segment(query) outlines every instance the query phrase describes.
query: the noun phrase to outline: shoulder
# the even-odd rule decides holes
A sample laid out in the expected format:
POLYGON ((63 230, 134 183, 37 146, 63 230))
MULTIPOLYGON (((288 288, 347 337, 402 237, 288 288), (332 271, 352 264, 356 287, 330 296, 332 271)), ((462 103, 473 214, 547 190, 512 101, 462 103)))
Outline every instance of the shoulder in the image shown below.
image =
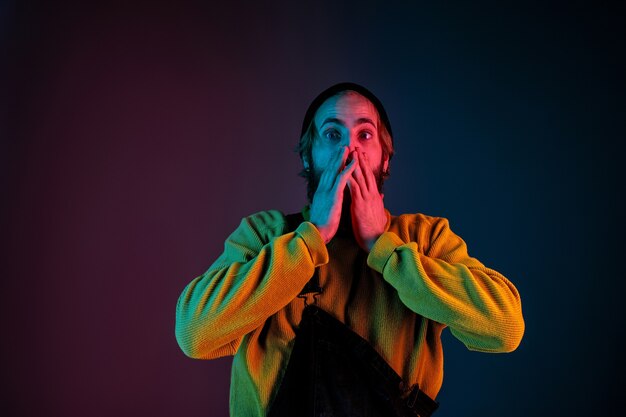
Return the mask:
POLYGON ((430 244, 449 229, 449 223, 447 218, 420 213, 404 213, 396 216, 392 215, 390 221, 389 231, 395 233, 405 242, 417 242, 419 247, 426 251, 430 244))
POLYGON ((282 211, 274 209, 257 212, 244 217, 243 221, 250 222, 260 227, 275 227, 276 225, 285 224, 285 215, 282 211))
POLYGON ((394 216, 396 215, 391 215, 391 225, 395 225, 407 228, 414 227, 439 228, 444 226, 448 226, 448 219, 438 216, 434 216, 421 213, 407 213, 394 216))
POLYGON ((259 230, 264 229, 272 229, 279 228, 283 227, 286 223, 286 215, 282 211, 274 209, 256 212, 247 216, 242 219, 242 223, 245 223, 259 230))
POLYGON ((272 209, 254 213, 243 218, 239 227, 241 229, 247 230, 256 234, 261 238, 271 239, 273 237, 282 234, 287 224, 287 218, 283 211, 272 209))

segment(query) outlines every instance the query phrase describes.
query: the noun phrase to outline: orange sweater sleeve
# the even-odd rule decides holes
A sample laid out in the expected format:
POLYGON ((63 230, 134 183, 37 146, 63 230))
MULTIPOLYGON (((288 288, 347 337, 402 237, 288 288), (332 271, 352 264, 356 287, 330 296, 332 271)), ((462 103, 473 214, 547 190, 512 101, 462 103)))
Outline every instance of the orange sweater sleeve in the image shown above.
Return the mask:
POLYGON ((209 359, 236 353, 242 337, 263 324, 267 318, 281 309, 296 297, 313 274, 316 267, 328 262, 328 253, 322 239, 314 225, 306 221, 301 223, 295 231, 284 234, 285 222, 284 215, 278 211, 273 210, 255 214, 243 219, 240 225, 226 240, 224 251, 207 271, 190 282, 179 297, 176 309, 176 319, 175 334, 180 347, 186 355, 195 358, 209 359))
POLYGON ((452 334, 472 350, 488 352, 509 352, 517 349, 524 332, 524 324, 519 293, 512 283, 500 273, 485 266, 476 259, 469 256, 465 242, 451 231, 447 218, 431 218, 431 221, 422 221, 416 228, 415 236, 411 237, 407 226, 399 232, 404 238, 391 231, 383 233, 372 248, 368 258, 368 265, 382 274, 385 280, 395 287, 403 303, 411 310, 425 317, 450 327, 452 334), (425 241, 418 247, 419 238, 425 241))

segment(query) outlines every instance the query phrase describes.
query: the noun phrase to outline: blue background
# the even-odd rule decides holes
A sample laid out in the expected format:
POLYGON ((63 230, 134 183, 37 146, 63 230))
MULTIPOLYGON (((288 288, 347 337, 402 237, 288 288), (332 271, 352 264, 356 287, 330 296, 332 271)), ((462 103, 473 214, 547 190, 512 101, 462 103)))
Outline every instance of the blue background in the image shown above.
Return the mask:
POLYGON ((465 238, 471 255, 510 278, 521 292, 527 329, 520 348, 510 355, 472 353, 445 331, 445 377, 437 416, 613 416, 624 386, 623 147, 625 136, 625 3, 604 1, 505 5, 501 2, 298 2, 116 1, 100 2, 24 0, 1 5, 0 37, 8 58, 3 61, 0 166, 2 197, 1 363, 3 388, 0 414, 7 416, 227 416, 230 358, 199 362, 184 357, 174 338, 174 305, 188 281, 204 272, 223 249, 223 241, 245 215, 272 208, 294 213, 307 202, 295 147, 305 109, 317 92, 338 81, 353 81, 368 86, 385 103, 395 134, 396 151, 384 197, 392 213, 419 212, 448 218, 453 231, 465 238))

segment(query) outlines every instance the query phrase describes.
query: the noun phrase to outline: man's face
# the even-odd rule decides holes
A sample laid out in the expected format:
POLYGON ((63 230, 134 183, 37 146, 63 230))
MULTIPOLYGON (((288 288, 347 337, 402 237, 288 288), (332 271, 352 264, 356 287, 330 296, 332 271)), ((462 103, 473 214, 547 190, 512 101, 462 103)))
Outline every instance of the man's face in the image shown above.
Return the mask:
POLYGON ((357 148, 367 154, 369 160, 374 164, 373 171, 380 189, 382 185, 382 171, 387 168, 388 158, 383 159, 383 152, 378 133, 379 116, 377 110, 371 102, 356 92, 348 92, 330 98, 321 105, 315 114, 314 121, 319 136, 314 139, 312 147, 312 167, 315 181, 317 185, 322 174, 334 156, 345 145, 351 151, 357 148))

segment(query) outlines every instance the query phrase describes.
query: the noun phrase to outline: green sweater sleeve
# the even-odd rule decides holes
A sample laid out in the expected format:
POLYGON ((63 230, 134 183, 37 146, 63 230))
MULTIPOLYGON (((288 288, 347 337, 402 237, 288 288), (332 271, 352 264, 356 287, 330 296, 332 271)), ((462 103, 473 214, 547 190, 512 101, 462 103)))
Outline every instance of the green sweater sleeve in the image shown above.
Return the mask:
POLYGON ((314 225, 307 221, 302 222, 295 231, 283 234, 285 226, 284 216, 276 210, 258 213, 243 219, 240 225, 227 239, 224 246, 224 251, 207 271, 190 282, 185 288, 179 298, 176 309, 176 321, 175 334, 180 347, 186 355, 195 358, 208 359, 235 353, 243 336, 262 325, 266 319, 285 306, 296 297, 313 274, 316 267, 328 262, 328 253, 322 239, 314 225))
MULTIPOLYGON (((517 349, 524 332, 524 324, 519 293, 512 283, 497 271, 486 267, 476 259, 469 256, 465 242, 451 231, 446 218, 436 218, 429 226, 430 230, 416 235, 428 236, 430 241, 420 246, 425 252, 418 250, 418 236, 403 240, 396 233, 388 231, 382 234, 373 247, 368 257, 368 265, 382 274, 385 280, 395 287, 403 304, 416 313, 450 327, 452 334, 470 349, 488 352, 508 352, 517 349)), ((405 237, 409 233, 399 233, 405 237)))

